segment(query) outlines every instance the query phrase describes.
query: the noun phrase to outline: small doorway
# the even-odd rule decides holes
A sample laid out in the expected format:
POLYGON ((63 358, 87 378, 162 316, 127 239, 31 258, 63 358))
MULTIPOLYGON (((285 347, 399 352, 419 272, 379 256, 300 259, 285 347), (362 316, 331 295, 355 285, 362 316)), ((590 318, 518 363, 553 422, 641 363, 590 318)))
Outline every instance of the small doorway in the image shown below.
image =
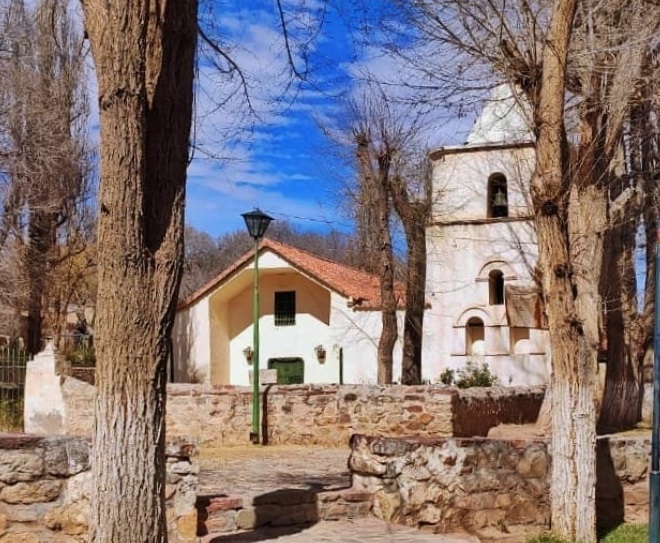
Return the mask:
POLYGON ((299 357, 290 357, 288 358, 270 358, 268 361, 268 369, 277 369, 277 385, 298 384, 304 384, 304 360, 299 357))

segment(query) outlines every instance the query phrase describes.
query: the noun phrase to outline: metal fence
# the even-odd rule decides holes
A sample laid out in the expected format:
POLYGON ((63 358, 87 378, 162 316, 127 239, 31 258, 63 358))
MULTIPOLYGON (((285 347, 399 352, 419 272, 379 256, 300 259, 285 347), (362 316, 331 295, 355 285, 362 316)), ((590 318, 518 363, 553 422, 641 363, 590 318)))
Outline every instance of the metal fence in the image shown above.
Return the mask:
POLYGON ((0 350, 0 431, 11 432, 23 432, 23 407, 26 366, 29 357, 26 351, 19 349, 12 349, 5 347, 0 350))

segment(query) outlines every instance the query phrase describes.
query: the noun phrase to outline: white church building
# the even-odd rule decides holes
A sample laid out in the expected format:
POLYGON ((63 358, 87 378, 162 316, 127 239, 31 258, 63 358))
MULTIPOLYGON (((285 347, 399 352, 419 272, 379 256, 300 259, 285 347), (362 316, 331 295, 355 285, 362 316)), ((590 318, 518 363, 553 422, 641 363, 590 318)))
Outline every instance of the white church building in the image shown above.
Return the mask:
POLYGON ((533 277, 537 254, 529 187, 535 160, 534 143, 521 109, 506 87, 499 87, 487 103, 464 145, 435 149, 430 153, 434 202, 426 233, 427 245, 427 299, 430 305, 425 315, 423 377, 434 382, 445 368, 459 369, 471 363, 481 366, 484 362, 504 385, 546 383, 549 377, 549 338, 544 322, 542 304, 533 277))
MULTIPOLYGON (((424 379, 435 383, 444 369, 461 369, 470 363, 488 366, 503 385, 541 384, 548 382, 550 348, 540 297, 533 278, 537 254, 529 189, 535 158, 534 144, 521 110, 506 87, 496 89, 463 145, 440 148, 430 152, 434 201, 426 232, 427 274, 422 373, 424 379)), ((266 239, 259 249, 260 288, 261 368, 277 369, 280 384, 309 383, 376 383, 377 347, 382 327, 379 278, 266 239)), ((252 368, 252 308, 253 254, 249 252, 178 306, 173 335, 173 369, 175 381, 196 381, 213 384, 247 385, 252 368)), ((394 379, 400 378, 402 337, 395 346, 394 379)), ((403 286, 397 288, 399 335, 403 327, 403 286)))

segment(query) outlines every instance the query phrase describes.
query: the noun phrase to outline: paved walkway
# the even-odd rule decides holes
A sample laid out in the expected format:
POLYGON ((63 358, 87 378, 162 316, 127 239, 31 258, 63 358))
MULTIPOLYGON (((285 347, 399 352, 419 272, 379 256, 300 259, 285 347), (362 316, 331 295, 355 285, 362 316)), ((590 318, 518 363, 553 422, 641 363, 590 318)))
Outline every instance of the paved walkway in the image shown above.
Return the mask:
POLYGON ((199 494, 211 492, 243 497, 247 503, 255 496, 282 489, 308 489, 318 491, 332 490, 350 487, 350 474, 347 464, 350 451, 346 449, 331 449, 309 448, 298 446, 245 446, 202 451, 200 461, 199 494))
POLYGON ((362 519, 335 521, 322 521, 309 527, 296 526, 277 528, 263 528, 239 534, 217 535, 206 539, 204 543, 251 543, 266 542, 289 543, 478 543, 478 539, 472 536, 460 534, 455 536, 424 533, 412 528, 389 524, 374 518, 364 518, 362 519))
MULTIPOLYGON (((306 489, 320 491, 333 490, 350 487, 350 475, 347 465, 349 449, 321 449, 317 448, 270 446, 250 446, 201 451, 200 493, 223 493, 233 496, 241 496, 247 503, 256 496, 282 489, 306 489)), ((310 526, 263 527, 243 533, 209 535, 203 539, 203 543, 250 543, 265 542, 290 543, 462 543, 468 542, 478 543, 477 538, 467 535, 449 536, 425 533, 412 528, 388 524, 375 518, 362 518, 352 520, 322 521, 310 526)))

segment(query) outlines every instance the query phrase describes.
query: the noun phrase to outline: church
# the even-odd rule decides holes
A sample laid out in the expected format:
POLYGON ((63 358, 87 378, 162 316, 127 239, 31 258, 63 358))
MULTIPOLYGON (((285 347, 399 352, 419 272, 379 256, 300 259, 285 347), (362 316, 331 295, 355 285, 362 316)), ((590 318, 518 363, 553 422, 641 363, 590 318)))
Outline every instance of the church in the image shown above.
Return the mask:
POLYGON ((427 260, 427 278, 426 293, 429 306, 425 314, 423 377, 433 382, 446 368, 459 369, 470 363, 479 366, 485 363, 503 386, 544 384, 549 380, 550 346, 539 289, 534 279, 537 256, 537 249, 529 188, 535 161, 534 141, 525 119, 524 110, 506 86, 496 88, 470 133, 465 144, 431 150, 430 155, 432 174, 432 209, 426 232, 427 260))

